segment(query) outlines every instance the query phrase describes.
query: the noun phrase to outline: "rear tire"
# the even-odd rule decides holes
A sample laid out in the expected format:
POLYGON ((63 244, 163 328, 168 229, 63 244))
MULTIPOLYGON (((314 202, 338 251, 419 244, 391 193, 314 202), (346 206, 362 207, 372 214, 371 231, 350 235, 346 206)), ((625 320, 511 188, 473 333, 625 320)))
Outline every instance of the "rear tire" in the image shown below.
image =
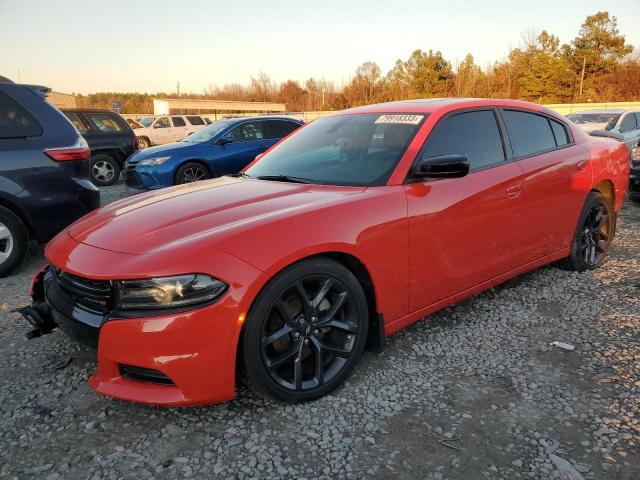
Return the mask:
POLYGON ((148 138, 144 137, 138 137, 138 149, 140 150, 148 148, 151 146, 150 140, 148 138))
POLYGON ((368 311, 366 297, 360 284, 352 272, 339 263, 323 257, 318 257, 302 261, 287 268, 271 279, 258 296, 248 314, 240 346, 241 356, 251 384, 263 393, 277 400, 289 403, 313 400, 322 397, 341 385, 352 372, 360 358, 366 342, 368 329, 368 311))
POLYGON ((91 179, 94 184, 98 186, 109 186, 115 184, 118 180, 120 176, 121 168, 120 164, 116 158, 106 154, 99 154, 92 157, 91 162, 91 179))
POLYGON ((0 206, 0 278, 13 270, 24 258, 28 249, 29 238, 27 229, 19 217, 6 208, 0 206))
POLYGON ((197 181, 205 180, 211 178, 211 173, 207 167, 198 162, 188 162, 178 168, 175 177, 175 183, 176 185, 196 182, 197 181))
POLYGON ((572 271, 582 272, 600 267, 604 261, 615 232, 615 217, 612 206, 606 197, 597 192, 590 192, 579 217, 578 224, 572 241, 570 255, 558 263, 562 268, 572 271))

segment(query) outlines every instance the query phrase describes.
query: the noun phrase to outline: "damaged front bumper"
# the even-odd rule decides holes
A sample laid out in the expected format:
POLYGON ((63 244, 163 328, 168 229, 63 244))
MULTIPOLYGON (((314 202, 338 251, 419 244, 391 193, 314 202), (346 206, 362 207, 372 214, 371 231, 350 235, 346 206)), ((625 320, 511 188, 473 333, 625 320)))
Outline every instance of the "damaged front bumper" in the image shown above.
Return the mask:
POLYGON ((34 328, 25 334, 29 340, 52 332, 55 328, 59 328, 66 334, 80 343, 97 349, 99 329, 106 316, 98 311, 92 311, 86 307, 87 301, 86 295, 91 294, 80 289, 74 290, 63 287, 57 272, 48 266, 37 273, 32 280, 31 289, 32 305, 18 310, 18 311, 34 328))

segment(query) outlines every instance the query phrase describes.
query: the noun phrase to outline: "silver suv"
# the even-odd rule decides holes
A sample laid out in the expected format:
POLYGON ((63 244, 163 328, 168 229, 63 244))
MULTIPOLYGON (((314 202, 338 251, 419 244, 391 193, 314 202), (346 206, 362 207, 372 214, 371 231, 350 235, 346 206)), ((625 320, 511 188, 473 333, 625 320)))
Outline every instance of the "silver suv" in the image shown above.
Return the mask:
POLYGON ((571 121, 579 126, 583 130, 589 133, 599 130, 611 132, 620 135, 625 143, 628 147, 630 152, 637 146, 640 139, 640 111, 636 111, 620 109, 604 109, 602 110, 589 110, 573 113, 567 116, 571 121))
POLYGON ((206 118, 199 115, 166 115, 168 116, 150 117, 141 118, 140 122, 144 128, 135 128, 134 132, 138 140, 139 149, 147 148, 154 145, 160 145, 180 141, 192 133, 204 127, 210 123, 206 118))

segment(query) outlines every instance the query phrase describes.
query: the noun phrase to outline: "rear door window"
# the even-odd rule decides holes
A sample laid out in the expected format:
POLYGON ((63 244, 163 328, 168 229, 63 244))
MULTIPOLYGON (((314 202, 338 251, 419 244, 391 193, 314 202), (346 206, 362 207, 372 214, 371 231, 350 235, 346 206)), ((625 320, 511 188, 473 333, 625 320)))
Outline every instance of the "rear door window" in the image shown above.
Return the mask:
POLYGON ((265 138, 263 127, 263 122, 248 122, 240 125, 234 128, 229 134, 232 138, 234 142, 244 142, 261 140, 265 138))
POLYGON ((505 161, 505 154, 501 134, 493 110, 483 110, 455 114, 442 120, 428 138, 421 158, 426 158, 444 155, 465 155, 469 160, 471 169, 479 169, 505 161))
POLYGON ((80 133, 83 135, 87 134, 91 128, 89 126, 81 116, 74 112, 63 112, 71 122, 78 131, 80 133))
POLYGON ((36 119, 23 107, 6 94, 0 91, 0 138, 4 139, 40 136, 42 133, 42 127, 36 119))
POLYGON ((205 123, 203 119, 201 117, 197 116, 186 116, 187 119, 191 125, 204 125, 205 123))
POLYGON ((295 122, 284 120, 268 120, 269 132, 269 138, 276 139, 284 138, 301 126, 295 122))
POLYGON ((508 128, 511 142, 516 152, 517 156, 525 156, 532 155, 556 148, 556 141, 549 121, 546 116, 514 110, 503 110, 503 116, 508 128))
POLYGON ((636 119, 635 115, 633 113, 629 113, 624 116, 621 122, 620 127, 620 132, 625 132, 633 130, 637 128, 636 119))
POLYGON ((171 117, 173 124, 174 127, 182 127, 186 126, 185 120, 181 117, 171 117))
POLYGON ((119 123, 111 114, 105 113, 87 113, 86 115, 89 120, 93 123, 98 131, 104 133, 110 133, 119 132, 123 130, 122 126, 119 123))
POLYGON ((170 123, 168 117, 160 117, 162 118, 158 118, 154 125, 157 128, 170 128, 170 123))

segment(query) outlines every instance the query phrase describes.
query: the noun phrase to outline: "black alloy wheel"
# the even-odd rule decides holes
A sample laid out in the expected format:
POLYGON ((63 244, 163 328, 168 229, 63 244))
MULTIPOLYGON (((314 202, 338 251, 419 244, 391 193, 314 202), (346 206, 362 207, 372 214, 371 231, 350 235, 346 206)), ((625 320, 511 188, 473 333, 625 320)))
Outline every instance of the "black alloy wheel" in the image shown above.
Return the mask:
POLYGON ((176 184, 185 184, 207 179, 211 177, 210 173, 207 168, 203 165, 199 163, 193 162, 189 162, 179 168, 176 174, 176 184))
POLYGON ((609 244, 609 212, 604 204, 596 204, 591 207, 586 218, 584 226, 581 235, 580 247, 583 260, 585 264, 590 268, 594 268, 600 264, 606 254, 609 244))
POLYGON ((598 192, 590 192, 584 204, 572 242, 569 256, 558 264, 566 269, 580 272, 597 268, 604 262, 615 232, 615 215, 610 200, 598 192))
POLYGON ((341 383, 347 377, 361 355, 365 343, 368 324, 366 301, 362 288, 351 272, 341 265, 328 259, 320 258, 299 263, 276 276, 261 295, 251 313, 244 341, 245 361, 249 375, 264 392, 278 399, 290 402, 314 399, 326 394, 341 383))

